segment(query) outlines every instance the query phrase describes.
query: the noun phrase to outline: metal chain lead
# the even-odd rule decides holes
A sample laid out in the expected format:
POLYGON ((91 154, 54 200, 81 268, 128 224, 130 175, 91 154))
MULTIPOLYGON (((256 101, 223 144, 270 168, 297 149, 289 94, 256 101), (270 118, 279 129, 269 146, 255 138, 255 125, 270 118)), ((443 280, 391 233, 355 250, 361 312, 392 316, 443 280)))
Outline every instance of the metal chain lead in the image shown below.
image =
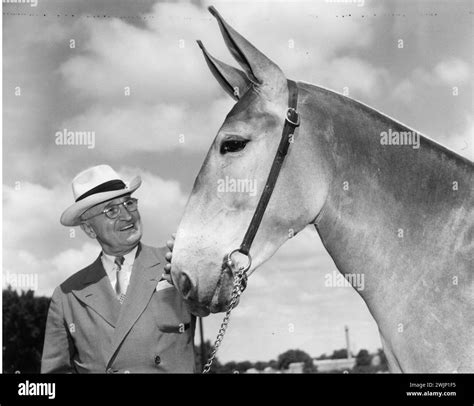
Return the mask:
POLYGON ((235 305, 237 300, 243 291, 244 287, 242 285, 243 280, 245 280, 247 276, 245 271, 241 268, 235 275, 233 285, 232 295, 230 303, 220 327, 211 354, 208 359, 208 360, 203 369, 202 373, 206 374, 209 372, 216 355, 218 349, 222 341, 229 323, 230 315, 235 305))

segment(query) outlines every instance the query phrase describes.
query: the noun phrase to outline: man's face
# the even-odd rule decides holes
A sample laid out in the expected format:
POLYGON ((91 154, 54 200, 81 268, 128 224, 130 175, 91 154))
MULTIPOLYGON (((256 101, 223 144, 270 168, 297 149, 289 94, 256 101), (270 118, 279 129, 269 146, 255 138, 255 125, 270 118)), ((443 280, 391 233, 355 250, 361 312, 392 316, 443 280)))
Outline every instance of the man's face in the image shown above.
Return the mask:
POLYGON ((132 198, 129 194, 100 204, 91 208, 84 213, 82 217, 86 220, 86 224, 83 228, 89 236, 94 237, 88 230, 87 223, 95 234, 96 238, 106 253, 116 255, 125 253, 133 249, 142 237, 142 228, 140 216, 138 209, 135 211, 128 211, 121 203, 132 198), (120 211, 119 215, 115 218, 111 219, 105 213, 99 214, 105 209, 107 209, 114 205, 119 205, 120 211))

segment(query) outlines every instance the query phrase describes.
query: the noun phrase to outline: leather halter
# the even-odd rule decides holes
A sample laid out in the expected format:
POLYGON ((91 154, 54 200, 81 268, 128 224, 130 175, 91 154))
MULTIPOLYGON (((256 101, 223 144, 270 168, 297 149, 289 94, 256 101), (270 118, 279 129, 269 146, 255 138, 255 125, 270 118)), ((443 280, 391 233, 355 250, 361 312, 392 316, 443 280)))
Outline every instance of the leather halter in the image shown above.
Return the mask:
POLYGON ((252 261, 250 254, 250 249, 260 225, 267 206, 274 189, 277 180, 283 163, 288 151, 291 141, 290 137, 294 134, 295 129, 300 125, 300 118, 297 112, 298 90, 296 83, 291 80, 287 80, 289 93, 288 102, 288 108, 286 112, 285 121, 280 142, 275 156, 266 183, 251 221, 241 244, 239 248, 234 250, 225 256, 223 266, 227 266, 231 271, 233 266, 232 255, 238 252, 248 257, 248 264, 239 270, 244 274, 250 269, 252 261))

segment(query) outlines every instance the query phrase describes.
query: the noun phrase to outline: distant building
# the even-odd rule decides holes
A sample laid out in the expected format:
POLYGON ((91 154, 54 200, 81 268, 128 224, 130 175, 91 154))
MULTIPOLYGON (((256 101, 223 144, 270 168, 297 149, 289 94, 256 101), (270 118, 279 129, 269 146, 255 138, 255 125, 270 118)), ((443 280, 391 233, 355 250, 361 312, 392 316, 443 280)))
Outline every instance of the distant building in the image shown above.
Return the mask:
POLYGON ((304 362, 292 362, 294 363, 290 363, 288 369, 283 372, 285 373, 303 373, 304 366, 304 362))
POLYGON ((280 373, 282 372, 269 366, 268 366, 264 369, 263 373, 280 373))
POLYGON ((355 366, 356 360, 352 356, 350 348, 350 341, 349 330, 348 326, 345 326, 345 334, 347 354, 347 359, 329 359, 321 360, 313 359, 313 365, 317 367, 317 372, 323 372, 340 371, 351 370, 355 366))
MULTIPOLYGON (((317 372, 323 373, 332 372, 339 372, 350 371, 356 366, 356 358, 353 357, 350 348, 350 343, 349 328, 345 325, 346 353, 348 358, 336 359, 313 359, 313 365, 317 368, 317 372)), ((249 368, 245 373, 286 373, 290 374, 297 373, 303 373, 305 362, 294 362, 289 364, 288 369, 281 371, 268 366, 262 371, 260 371, 255 368, 249 368)), ((379 355, 375 355, 372 359, 372 366, 378 366, 381 362, 379 355)))
POLYGON ((245 373, 251 374, 274 373, 275 373, 279 374, 283 372, 269 366, 268 366, 262 371, 261 371, 255 368, 250 368, 245 371, 245 373))
POLYGON ((322 372, 339 371, 350 370, 354 367, 356 362, 355 358, 348 358, 346 359, 331 359, 321 360, 313 359, 313 363, 317 368, 317 372, 322 372))

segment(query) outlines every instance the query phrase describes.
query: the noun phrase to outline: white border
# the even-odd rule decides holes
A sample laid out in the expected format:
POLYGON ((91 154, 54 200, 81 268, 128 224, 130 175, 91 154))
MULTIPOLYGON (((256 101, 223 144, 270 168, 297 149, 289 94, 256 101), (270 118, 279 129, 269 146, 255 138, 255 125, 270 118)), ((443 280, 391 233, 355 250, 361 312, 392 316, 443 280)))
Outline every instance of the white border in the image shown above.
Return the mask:
POLYGON ((0 119, 0 177, 2 185, 1 186, 0 213, 0 269, 1 267, 0 276, 0 285, 2 288, 2 295, 0 295, 0 350, 0 374, 3 374, 3 158, 2 160, 3 154, 3 1, 2 3, 2 17, 0 20, 0 60, 2 67, 0 74, 0 93, 2 96, 0 99, 0 108, 1 112, 0 119))

